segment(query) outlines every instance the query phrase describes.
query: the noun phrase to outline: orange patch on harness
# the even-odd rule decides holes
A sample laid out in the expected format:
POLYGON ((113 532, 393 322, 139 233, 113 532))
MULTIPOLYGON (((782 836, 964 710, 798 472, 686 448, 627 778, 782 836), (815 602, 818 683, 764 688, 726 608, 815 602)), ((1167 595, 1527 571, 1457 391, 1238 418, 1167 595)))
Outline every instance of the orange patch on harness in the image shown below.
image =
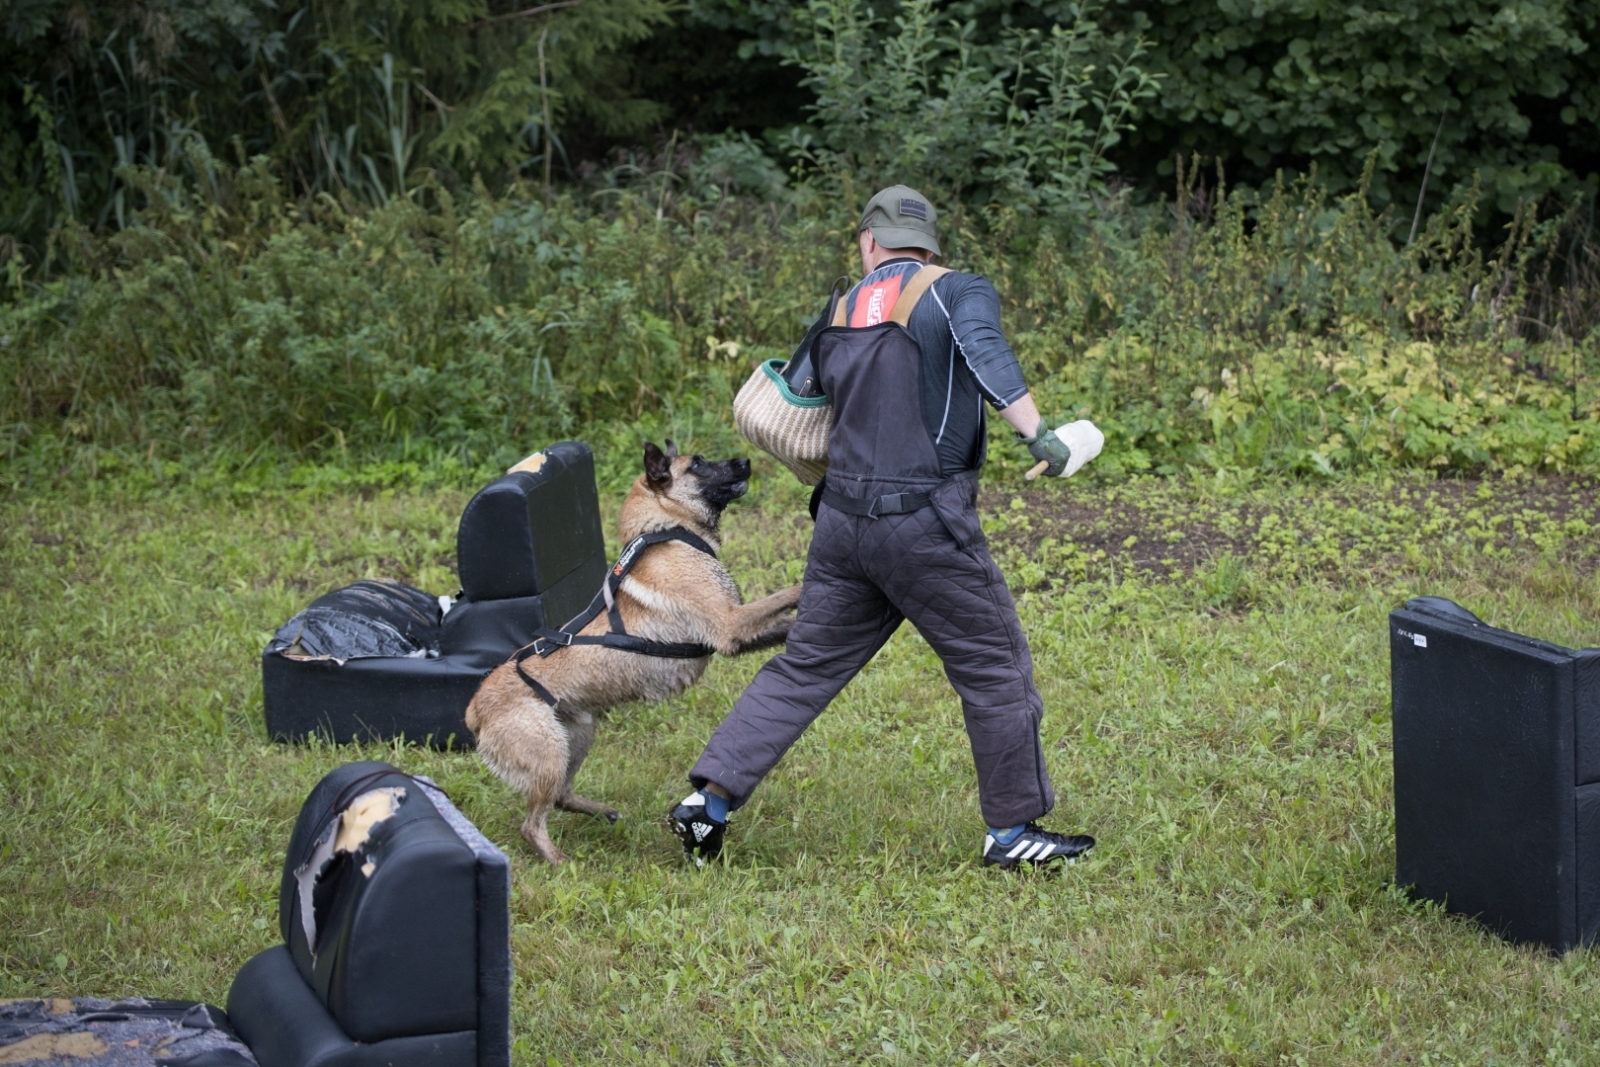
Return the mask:
POLYGON ((858 290, 849 325, 856 328, 878 325, 888 319, 901 292, 903 275, 894 275, 882 281, 858 290))

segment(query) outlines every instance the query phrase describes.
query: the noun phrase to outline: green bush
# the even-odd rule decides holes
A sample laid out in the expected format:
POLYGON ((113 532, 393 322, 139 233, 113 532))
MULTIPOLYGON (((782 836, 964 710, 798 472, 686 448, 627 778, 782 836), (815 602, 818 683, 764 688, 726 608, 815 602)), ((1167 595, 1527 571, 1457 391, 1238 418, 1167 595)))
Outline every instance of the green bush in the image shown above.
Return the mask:
POLYGON ((42 246, 49 228, 64 221, 123 227, 143 201, 125 168, 158 167, 205 185, 217 182, 209 146, 235 146, 242 155, 271 157, 278 176, 304 196, 326 191, 379 203, 416 187, 422 170, 452 172, 463 187, 480 173, 499 184, 548 169, 567 138, 636 136, 664 117, 664 107, 631 92, 627 52, 668 22, 670 7, 664 0, 585 0, 580 4, 491 5, 485 0, 169 0, 153 3, 36 0, 0 11, 0 65, 9 73, 0 89, 0 259, 10 255, 6 245, 42 246))
POLYGON ((692 199, 687 216, 659 222, 648 198, 624 194, 604 213, 524 198, 472 197, 464 211, 441 189, 434 212, 406 200, 358 212, 323 197, 303 212, 285 199, 264 164, 234 174, 229 204, 186 199, 145 175, 154 208, 139 223, 105 238, 71 227, 60 238, 75 271, 38 286, 24 281, 20 259, 12 261, 13 300, 0 307, 0 374, 9 384, 0 405, 10 459, 77 445, 175 454, 196 451, 336 457, 452 456, 469 465, 512 458, 518 449, 598 423, 679 416, 699 425, 709 418, 701 403, 713 398, 718 423, 749 358, 777 354, 759 343, 793 336, 821 301, 812 278, 836 258, 812 221, 779 223, 780 240, 772 240, 773 208, 728 200, 724 211, 697 223, 692 199))
MULTIPOLYGON (((630 443, 607 478, 626 479, 640 437, 673 435, 714 451, 739 447, 729 416, 732 394, 758 359, 787 355, 836 276, 852 271, 854 210, 806 185, 749 199, 730 190, 767 174, 732 144, 681 173, 655 173, 591 201, 429 191, 429 209, 405 198, 368 210, 323 197, 302 206, 288 200, 265 162, 220 174, 217 196, 202 197, 151 171, 133 175, 153 207, 109 237, 68 226, 56 239, 72 271, 40 282, 14 257, 0 319, 0 425, 8 484, 42 484, 112 462, 228 465, 448 463, 469 471, 505 463, 558 436, 630 443)), ((1572 218, 1519 222, 1502 247, 1484 256, 1471 241, 1471 199, 1431 218, 1413 246, 1399 249, 1385 237, 1390 223, 1358 194, 1332 200, 1313 182, 1284 185, 1253 210, 1238 193, 1203 211, 1181 188, 1175 212, 1154 213, 1113 200, 1078 240, 1037 225, 1024 209, 949 215, 951 264, 987 274, 1000 290, 1007 329, 1048 414, 1089 414, 1109 432, 1104 473, 1185 467, 1261 467, 1316 475, 1389 464, 1444 469, 1600 470, 1596 290, 1550 294, 1547 264, 1568 245, 1572 218)), ((1001 469, 1024 458, 997 438, 1001 469)))
MULTIPOLYGON (((1509 217, 1518 204, 1558 191, 1572 199, 1595 193, 1600 130, 1600 10, 1579 0, 1531 0, 1513 5, 1485 0, 1410 0, 1384 5, 1323 4, 1294 0, 1242 3, 1207 0, 1124 0, 1111 6, 1076 0, 949 0, 938 5, 940 29, 962 40, 964 49, 923 70, 935 82, 973 64, 1004 70, 1008 39, 1030 32, 1043 35, 1090 20, 1106 46, 1101 65, 1141 37, 1147 47, 1138 66, 1159 78, 1159 92, 1138 106, 1135 126, 1113 158, 1151 193, 1172 173, 1174 156, 1197 151, 1223 159, 1237 181, 1269 186, 1277 170, 1317 171, 1336 193, 1362 184, 1362 160, 1376 151, 1379 166, 1366 182, 1375 204, 1413 205, 1431 153, 1433 203, 1481 175, 1488 203, 1509 217)), ((736 27, 748 37, 746 51, 816 61, 804 7, 758 0, 693 0, 693 17, 711 25, 736 27)), ((887 52, 895 30, 891 21, 878 24, 867 47, 887 52)), ((892 14, 917 8, 916 3, 837 5, 892 14)))
POLYGON ((816 92, 813 130, 795 132, 790 147, 848 201, 863 199, 885 184, 903 180, 942 193, 945 200, 1004 205, 1044 219, 1056 229, 1075 227, 1107 195, 1107 180, 1115 170, 1106 154, 1120 141, 1139 102, 1154 96, 1158 79, 1138 66, 1144 43, 1136 40, 1118 52, 1087 11, 1045 33, 1026 28, 1003 34, 996 48, 977 47, 975 24, 942 26, 933 0, 906 0, 889 34, 859 0, 812 0, 798 15, 813 34, 810 48, 795 50, 806 76, 802 84, 816 92))
POLYGON ((802 163, 827 165, 842 154, 868 169, 907 166, 980 205, 991 196, 1081 200, 1085 160, 1100 180, 1112 163, 1151 199, 1167 184, 1178 151, 1222 158, 1236 181, 1269 186, 1277 170, 1318 173, 1333 192, 1355 189, 1367 154, 1379 156, 1367 189, 1375 204, 1412 204, 1431 156, 1433 200, 1482 176, 1485 202, 1505 215, 1554 191, 1573 201, 1594 195, 1600 136, 1600 14, 1581 0, 1527 0, 1518 4, 1409 0, 1380 9, 1284 0, 1253 4, 1142 0, 1107 5, 1081 0, 826 0, 798 5, 759 0, 601 0, 527 7, 479 0, 162 0, 150 3, 31 0, 0 12, 0 184, 0 262, 15 244, 42 255, 50 228, 66 220, 123 227, 142 203, 124 168, 158 167, 207 185, 219 179, 211 156, 271 158, 278 178, 306 198, 322 191, 374 203, 412 192, 432 173, 461 193, 478 174, 498 192, 520 177, 571 179, 595 169, 619 143, 671 141, 671 130, 771 132, 811 123, 796 146, 802 163))

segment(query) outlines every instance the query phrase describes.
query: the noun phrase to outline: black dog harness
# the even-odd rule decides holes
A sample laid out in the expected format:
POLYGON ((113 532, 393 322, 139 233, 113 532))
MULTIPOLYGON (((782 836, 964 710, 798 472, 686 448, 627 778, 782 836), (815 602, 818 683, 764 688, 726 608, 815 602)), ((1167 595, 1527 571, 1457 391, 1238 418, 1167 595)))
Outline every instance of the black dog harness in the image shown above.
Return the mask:
POLYGON ((644 534, 630 541, 608 573, 601 589, 585 610, 558 629, 542 628, 536 632, 535 640, 517 651, 512 657, 518 676, 542 701, 554 708, 558 703, 548 689, 524 670, 522 662, 535 655, 544 658, 569 645, 597 645, 660 658, 696 659, 712 655, 715 649, 702 644, 662 642, 627 634, 615 596, 621 584, 636 564, 643 548, 669 541, 679 541, 716 559, 716 553, 706 541, 684 528, 674 527, 644 534), (610 629, 606 634, 581 636, 579 632, 603 611, 609 615, 610 629))

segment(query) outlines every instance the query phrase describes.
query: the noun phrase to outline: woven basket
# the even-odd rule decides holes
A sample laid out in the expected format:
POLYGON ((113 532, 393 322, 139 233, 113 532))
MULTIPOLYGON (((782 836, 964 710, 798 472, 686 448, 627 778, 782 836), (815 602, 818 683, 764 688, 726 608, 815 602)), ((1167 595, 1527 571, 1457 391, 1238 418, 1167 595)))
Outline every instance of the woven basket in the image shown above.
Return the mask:
POLYGON ((733 404, 736 423, 741 433, 757 447, 780 461, 804 484, 814 486, 820 482, 828 469, 827 443, 833 420, 833 409, 827 397, 801 397, 794 394, 780 373, 786 363, 781 358, 762 362, 736 396, 733 404))

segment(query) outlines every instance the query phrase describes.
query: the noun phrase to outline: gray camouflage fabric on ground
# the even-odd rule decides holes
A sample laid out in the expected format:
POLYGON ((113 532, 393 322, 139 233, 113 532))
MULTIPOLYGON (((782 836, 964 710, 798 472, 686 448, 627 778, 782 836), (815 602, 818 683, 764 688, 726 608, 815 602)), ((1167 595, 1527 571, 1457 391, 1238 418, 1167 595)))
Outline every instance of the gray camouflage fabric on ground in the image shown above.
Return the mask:
POLYGON ((254 1067, 256 1061, 248 1048, 232 1033, 222 1010, 204 1004, 144 999, 52 998, 0 1000, 0 1065, 51 1064, 60 1067, 254 1067))

